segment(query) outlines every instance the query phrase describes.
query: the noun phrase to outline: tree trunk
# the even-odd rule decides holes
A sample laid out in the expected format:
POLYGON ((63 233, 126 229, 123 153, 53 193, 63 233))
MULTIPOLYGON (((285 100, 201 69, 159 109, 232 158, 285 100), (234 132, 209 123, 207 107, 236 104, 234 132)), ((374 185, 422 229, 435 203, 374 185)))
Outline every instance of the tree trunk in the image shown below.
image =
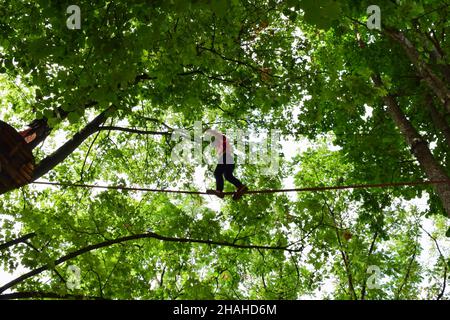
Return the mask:
MULTIPOLYGON (((412 125, 398 105, 397 102, 393 96, 388 94, 383 99, 388 108, 388 112, 394 122, 399 128, 409 146, 411 147, 411 151, 418 161, 421 167, 424 171, 429 180, 449 181, 449 184, 435 184, 434 188, 441 200, 444 208, 448 216, 450 217, 450 179, 445 171, 436 160, 430 150, 427 143, 412 125)), ((372 79, 377 87, 383 87, 383 84, 379 75, 373 75, 372 79)))
POLYGON ((450 113, 450 92, 445 83, 437 76, 426 62, 422 61, 417 50, 407 37, 400 31, 389 28, 385 28, 385 33, 395 41, 399 43, 404 49, 407 55, 411 61, 416 67, 420 74, 424 79, 428 85, 436 95, 443 104, 446 110, 450 113))

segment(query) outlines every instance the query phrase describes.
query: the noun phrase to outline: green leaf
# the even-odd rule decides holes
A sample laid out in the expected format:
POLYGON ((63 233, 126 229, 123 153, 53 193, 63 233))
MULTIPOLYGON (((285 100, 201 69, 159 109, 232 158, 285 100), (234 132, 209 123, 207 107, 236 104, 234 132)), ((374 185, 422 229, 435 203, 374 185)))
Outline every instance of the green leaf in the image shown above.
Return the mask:
POLYGON ((75 112, 70 112, 67 117, 70 123, 72 124, 77 123, 80 118, 81 117, 79 113, 75 112))

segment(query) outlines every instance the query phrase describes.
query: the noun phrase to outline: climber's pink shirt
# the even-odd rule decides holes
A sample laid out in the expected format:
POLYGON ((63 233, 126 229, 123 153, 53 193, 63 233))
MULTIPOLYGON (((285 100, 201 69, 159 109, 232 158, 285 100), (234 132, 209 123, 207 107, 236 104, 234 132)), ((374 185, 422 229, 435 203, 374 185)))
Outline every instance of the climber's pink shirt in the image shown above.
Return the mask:
MULTIPOLYGON (((221 133, 217 131, 212 129, 209 129, 204 132, 207 134, 214 137, 215 138, 213 142, 212 142, 215 148, 218 155, 219 156, 223 155, 224 152, 223 147, 223 139, 224 135, 221 133)), ((225 150, 227 155, 232 156, 233 154, 233 150, 228 138, 225 137, 225 146, 226 150, 225 150)))

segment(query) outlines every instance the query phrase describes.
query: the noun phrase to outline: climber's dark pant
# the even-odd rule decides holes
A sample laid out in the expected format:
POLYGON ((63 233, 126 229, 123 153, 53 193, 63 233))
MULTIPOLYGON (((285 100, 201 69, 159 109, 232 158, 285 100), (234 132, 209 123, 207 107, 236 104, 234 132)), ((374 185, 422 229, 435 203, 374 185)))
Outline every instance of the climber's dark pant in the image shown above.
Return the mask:
POLYGON ((242 186, 243 184, 235 177, 234 177, 233 173, 235 166, 234 164, 218 164, 214 172, 214 174, 216 181, 216 190, 223 191, 224 185, 224 178, 238 188, 242 186))

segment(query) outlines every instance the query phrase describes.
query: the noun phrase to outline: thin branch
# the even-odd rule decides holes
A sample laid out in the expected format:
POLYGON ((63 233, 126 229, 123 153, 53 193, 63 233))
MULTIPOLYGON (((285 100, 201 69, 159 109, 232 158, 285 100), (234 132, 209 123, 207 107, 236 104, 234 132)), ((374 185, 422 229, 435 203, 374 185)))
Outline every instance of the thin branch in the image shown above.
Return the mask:
POLYGON ((368 29, 367 24, 351 17, 346 15, 344 15, 344 17, 349 19, 353 22, 359 25, 363 26, 368 29))
POLYGON ((37 248, 31 243, 27 241, 23 242, 28 246, 30 247, 37 252, 42 252, 37 248))
POLYGON ((81 169, 80 178, 79 182, 82 182, 84 177, 84 170, 87 160, 88 157, 91 151, 93 146, 95 143, 97 139, 100 134, 100 131, 98 131, 89 147, 87 152, 81 169))
MULTIPOLYGON (((122 256, 124 252, 125 251, 122 251, 120 256, 116 263, 114 265, 106 279, 103 285, 103 286, 105 289, 111 277, 117 266, 122 260, 122 256)), ((103 297, 103 292, 102 295, 103 297)))
POLYGON ((61 280, 65 285, 66 281, 63 276, 62 276, 56 268, 55 268, 51 271, 54 271, 60 280, 61 280))
POLYGON ((92 267, 91 265, 90 271, 92 271, 95 275, 97 279, 99 285, 99 289, 100 297, 103 298, 103 288, 100 275, 92 268, 92 267))
POLYGON ((414 252, 409 262, 407 271, 404 278, 402 283, 397 291, 395 299, 398 300, 401 292, 406 284, 410 276, 412 267, 417 253, 417 244, 414 248, 414 252))
MULTIPOLYGON (((347 277, 350 294, 353 296, 354 300, 357 300, 357 296, 355 288, 354 288, 352 272, 351 272, 349 259, 348 254, 343 245, 340 236, 339 231, 341 228, 341 226, 338 226, 335 213, 331 206, 330 206, 326 197, 323 193, 322 197, 327 208, 330 214, 334 224, 335 232, 339 247, 339 251, 341 254, 344 264, 347 277)), ((314 169, 315 176, 320 180, 318 174, 314 169)))
POLYGON ((172 131, 174 130, 173 128, 169 126, 165 123, 155 118, 147 117, 141 116, 143 117, 139 117, 142 119, 153 122, 157 123, 163 126, 172 131))
POLYGON ((210 52, 220 57, 223 61, 233 62, 239 65, 241 65, 251 69, 259 73, 264 73, 269 76, 272 77, 281 78, 280 76, 276 76, 261 68, 254 66, 248 62, 246 62, 232 58, 227 57, 225 56, 221 53, 214 49, 205 47, 203 46, 199 46, 199 49, 210 52))
MULTIPOLYGON (((367 262, 369 262, 369 260, 373 252, 375 247, 375 243, 378 236, 378 230, 377 230, 374 235, 370 246, 367 258, 367 262)), ((364 300, 365 298, 366 293, 366 289, 368 277, 365 277, 363 285, 361 291, 361 300, 364 300)))
POLYGON ((339 233, 339 227, 338 227, 334 211, 328 203, 328 202, 325 196, 323 195, 324 200, 327 207, 331 215, 335 227, 335 231, 339 246, 339 250, 341 254, 344 264, 347 275, 349 288, 351 294, 356 301, 357 297, 353 282, 353 278, 352 273, 350 267, 350 263, 348 255, 342 243, 339 233))
POLYGON ((448 269, 448 265, 447 265, 445 257, 442 252, 436 238, 433 236, 426 230, 421 226, 420 227, 433 241, 434 242, 439 254, 441 259, 442 259, 444 265, 444 269, 443 282, 441 291, 438 295, 436 299, 436 300, 440 300, 443 296, 445 292, 446 286, 447 277, 448 269))
POLYGON ((121 127, 115 126, 101 126, 96 130, 101 131, 105 131, 109 130, 114 131, 121 131, 126 132, 139 134, 156 135, 171 135, 172 132, 168 132, 152 131, 143 130, 128 128, 121 127))
POLYGON ((164 287, 163 286, 164 277, 166 270, 166 266, 165 264, 161 274, 160 279, 160 288, 164 287))
POLYGON ((444 9, 450 6, 450 4, 446 4, 441 6, 424 13, 423 14, 412 19, 413 20, 417 20, 421 18, 434 12, 438 11, 442 9, 444 9))

